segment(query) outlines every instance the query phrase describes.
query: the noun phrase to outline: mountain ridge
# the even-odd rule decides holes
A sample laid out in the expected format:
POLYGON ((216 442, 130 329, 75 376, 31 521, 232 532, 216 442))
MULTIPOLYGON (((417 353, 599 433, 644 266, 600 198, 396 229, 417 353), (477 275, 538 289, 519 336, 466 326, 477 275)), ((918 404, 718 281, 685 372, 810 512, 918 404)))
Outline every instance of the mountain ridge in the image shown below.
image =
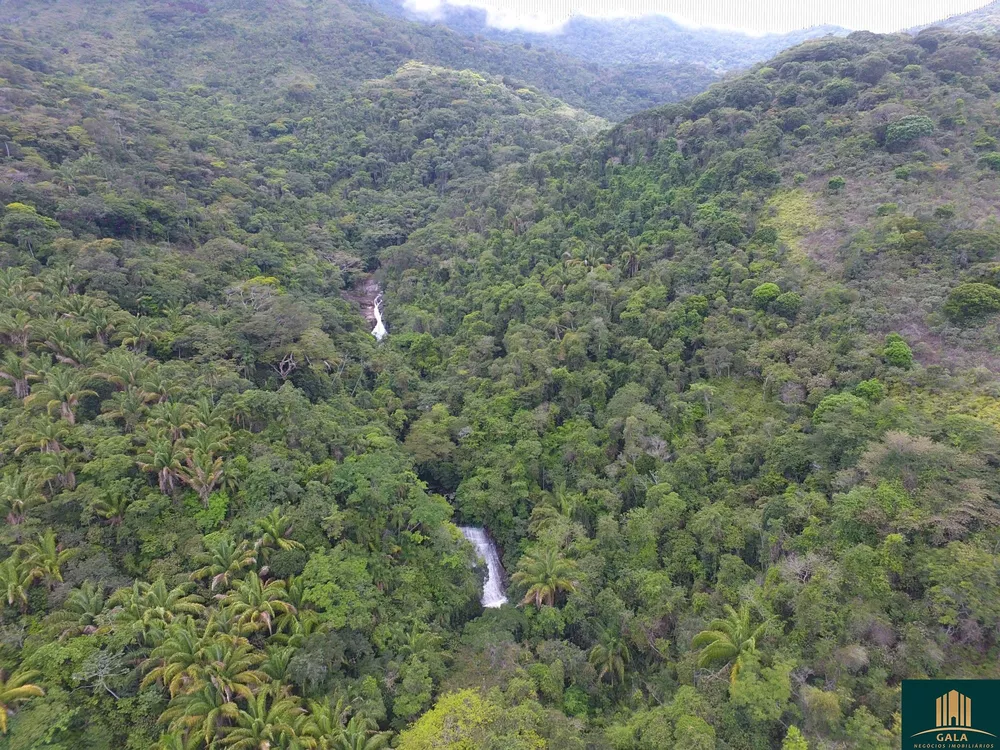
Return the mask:
POLYGON ((783 34, 749 35, 734 31, 688 27, 664 15, 651 15, 636 19, 597 19, 574 15, 560 30, 549 32, 534 32, 517 29, 500 29, 487 24, 487 11, 475 8, 460 8, 447 5, 432 15, 406 9, 402 0, 372 0, 377 7, 428 23, 441 24, 464 34, 558 50, 592 62, 623 64, 645 63, 703 65, 720 74, 749 66, 773 56, 782 50, 812 38, 831 35, 845 36, 850 31, 834 26, 821 26, 783 34))

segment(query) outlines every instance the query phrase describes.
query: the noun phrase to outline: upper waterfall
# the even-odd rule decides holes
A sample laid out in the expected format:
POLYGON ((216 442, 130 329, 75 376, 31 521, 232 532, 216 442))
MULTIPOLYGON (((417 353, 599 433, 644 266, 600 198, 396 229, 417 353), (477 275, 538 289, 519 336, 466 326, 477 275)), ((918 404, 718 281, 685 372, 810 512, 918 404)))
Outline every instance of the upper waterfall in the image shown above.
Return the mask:
POLYGON ((374 299, 373 303, 374 307, 374 315, 376 319, 376 324, 372 332, 375 338, 380 341, 388 334, 382 318, 381 307, 383 296, 380 292, 374 299))

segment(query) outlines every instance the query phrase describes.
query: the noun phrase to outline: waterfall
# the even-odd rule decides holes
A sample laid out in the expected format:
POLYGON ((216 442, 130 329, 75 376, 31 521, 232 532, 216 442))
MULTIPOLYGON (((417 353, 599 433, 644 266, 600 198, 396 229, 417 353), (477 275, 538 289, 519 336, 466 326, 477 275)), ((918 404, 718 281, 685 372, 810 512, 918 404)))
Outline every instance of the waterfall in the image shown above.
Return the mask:
POLYGON ((474 527, 459 527, 464 537, 474 545, 480 558, 487 563, 488 575, 484 585, 481 601, 483 607, 490 608, 497 608, 508 601, 504 593, 503 578, 503 569, 495 546, 482 528, 474 527))
POLYGON ((382 294, 380 293, 375 296, 373 303, 374 309, 374 313, 376 320, 376 325, 372 332, 375 338, 380 342, 387 334, 387 330, 383 322, 380 306, 382 302, 382 294))

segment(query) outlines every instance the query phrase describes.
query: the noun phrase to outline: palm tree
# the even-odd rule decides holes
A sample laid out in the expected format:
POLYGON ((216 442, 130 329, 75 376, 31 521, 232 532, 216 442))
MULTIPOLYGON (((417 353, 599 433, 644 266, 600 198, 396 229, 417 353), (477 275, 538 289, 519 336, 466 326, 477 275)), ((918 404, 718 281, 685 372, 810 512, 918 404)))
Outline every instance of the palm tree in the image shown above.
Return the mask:
POLYGON ((60 363, 78 367, 90 366, 96 362, 101 348, 81 338, 71 339, 61 339, 57 341, 47 342, 53 351, 56 360, 60 363))
POLYGON ((160 716, 159 721, 168 725, 170 732, 184 735, 186 745, 190 741, 190 746, 197 747, 203 742, 206 747, 213 747, 215 738, 222 732, 223 728, 232 724, 239 715, 239 706, 232 700, 228 699, 210 683, 206 683, 196 692, 179 696, 169 704, 167 708, 160 716))
POLYGON ((49 322, 45 327, 43 345, 55 352, 59 352, 66 343, 81 339, 85 331, 85 327, 79 322, 71 317, 61 317, 49 322))
POLYGON ((66 296, 60 296, 56 302, 55 307, 64 317, 68 318, 77 319, 82 318, 97 308, 97 303, 94 298, 83 295, 74 294, 70 294, 66 296))
POLYGON ((40 580, 47 582, 50 589, 54 588, 56 582, 62 582, 61 566, 79 552, 77 548, 65 549, 57 543, 56 533, 49 528, 42 534, 38 535, 36 541, 23 545, 22 549, 25 555, 25 562, 33 579, 40 580))
POLYGON ((251 700, 255 690, 269 681, 267 675, 257 668, 264 658, 262 654, 251 646, 244 637, 223 636, 212 640, 204 647, 202 661, 198 668, 198 676, 201 681, 213 685, 228 702, 236 699, 251 700))
POLYGON ((34 386, 31 394, 26 397, 25 404, 30 405, 36 403, 44 404, 49 413, 58 410, 63 418, 71 425, 75 424, 75 411, 83 397, 90 395, 97 395, 96 392, 86 387, 88 379, 85 375, 71 368, 58 367, 51 370, 44 381, 34 386))
POLYGON ((0 378, 10 381, 14 396, 19 399, 25 399, 30 394, 30 382, 38 379, 38 375, 29 368, 28 361, 12 350, 8 350, 0 363, 0 378))
POLYGON ((7 299, 35 297, 37 292, 43 288, 43 284, 36 278, 28 274, 24 269, 13 266, 12 267, 0 269, 0 296, 7 299))
POLYGON ((211 578, 210 588, 214 591, 217 587, 228 588, 231 581, 256 562, 256 557, 246 541, 235 542, 228 534, 221 534, 206 544, 206 552, 196 558, 195 562, 203 566, 190 575, 193 580, 211 578))
POLYGON ((200 452, 195 452, 185 457, 185 466, 179 470, 178 475, 182 481, 197 493, 203 505, 208 508, 209 498, 222 481, 223 475, 223 459, 219 457, 214 458, 210 455, 200 452))
MULTIPOLYGON (((185 446, 193 453, 200 452, 209 455, 214 455, 224 452, 232 438, 231 434, 225 429, 215 425, 209 426, 202 424, 184 441, 185 446)), ((194 414, 192 420, 193 424, 199 424, 201 415, 194 414)))
POLYGON ((320 624, 319 615, 305 600, 305 584, 301 576, 289 576, 286 583, 286 601, 291 605, 291 609, 279 615, 275 622, 275 629, 276 633, 272 640, 288 643, 295 643, 316 631, 320 624))
POLYGON ((99 371, 95 375, 110 382, 121 390, 129 386, 136 387, 150 371, 151 366, 150 361, 147 357, 137 354, 127 349, 117 348, 108 352, 103 356, 99 365, 99 371))
POLYGON ((18 705, 33 697, 41 697, 45 695, 44 690, 35 684, 31 684, 29 680, 34 679, 39 673, 35 671, 26 671, 13 674, 9 676, 0 669, 0 732, 6 734, 8 730, 8 718, 18 705))
POLYGON ((336 738, 332 746, 333 750, 381 750, 387 747, 390 739, 389 733, 376 731, 377 725, 375 721, 359 714, 352 717, 336 738))
POLYGON ((566 490, 565 481, 560 481, 555 484, 551 493, 547 493, 546 499, 533 508, 529 524, 529 531, 537 536, 563 519, 573 520, 580 515, 580 495, 566 490))
POLYGON ((616 680, 620 683, 624 682, 625 667, 631 662, 631 654, 626 640, 620 630, 607 630, 601 633, 600 642, 591 649, 588 659, 591 665, 598 669, 598 678, 601 682, 606 675, 613 686, 616 680))
POLYGON ((148 640, 153 636, 153 640, 157 640, 170 624, 179 618, 189 616, 198 617, 206 610, 199 596, 189 593, 190 584, 184 584, 168 589, 162 577, 152 583, 137 581, 130 587, 120 589, 111 597, 110 602, 115 608, 113 612, 114 619, 131 626, 138 631, 148 640))
POLYGON ((190 407, 185 403, 174 401, 168 401, 155 404, 150 408, 148 424, 168 432, 172 440, 177 441, 182 439, 185 433, 191 429, 189 418, 190 407))
POLYGON ((281 614, 294 613, 295 607, 287 601, 286 583, 282 580, 275 580, 264 583, 255 571, 251 570, 240 584, 221 599, 221 605, 232 613, 241 632, 251 634, 265 629, 272 634, 274 620, 281 614))
POLYGON ((182 468, 182 462, 185 458, 185 454, 181 447, 180 443, 167 438, 162 438, 152 442, 147 448, 148 462, 139 461, 138 465, 143 471, 156 473, 160 490, 164 495, 169 495, 176 486, 176 482, 182 468))
POLYGON ((42 454, 55 453, 63 450, 64 442, 70 435, 69 423, 64 420, 53 421, 45 417, 41 417, 31 423, 24 432, 18 436, 18 445, 14 452, 15 455, 20 455, 32 449, 38 449, 42 454))
POLYGON ((197 750, 201 745, 201 739, 197 737, 189 737, 185 732, 169 732, 162 734, 153 750, 197 750))
POLYGON ((294 740, 303 724, 304 711, 295 697, 280 694, 277 690, 265 688, 247 702, 246 708, 240 711, 235 720, 236 725, 227 731, 221 744, 236 750, 260 750, 264 748, 287 747, 290 740, 294 740))
POLYGON ((66 451, 42 453, 38 460, 41 467, 39 474, 41 478, 49 483, 50 494, 54 492, 53 479, 61 489, 72 490, 76 487, 76 474, 75 470, 77 461, 73 453, 66 451))
POLYGON ((139 386, 145 397, 148 402, 159 403, 163 403, 167 401, 171 395, 177 393, 180 389, 177 384, 173 382, 158 368, 155 368, 143 376, 139 386))
POLYGON ((139 316, 126 319, 119 327, 119 338, 123 345, 137 353, 144 353, 149 344, 157 340, 159 335, 156 327, 150 318, 139 316))
POLYGON ((302 730, 300 740, 304 746, 310 750, 331 750, 336 739, 343 730, 346 714, 350 711, 350 707, 340 702, 335 710, 329 703, 310 700, 307 704, 308 712, 302 730))
MULTIPOLYGON (((41 273, 41 281, 37 283, 39 289, 45 289, 54 294, 61 294, 76 295, 78 291, 79 277, 72 264, 62 264, 54 266, 46 266, 41 273)), ((93 154, 88 154, 75 161, 74 165, 84 166, 87 161, 93 158, 93 154)))
POLYGON ((78 588, 72 590, 60 610, 49 617, 49 625, 58 628, 60 640, 79 635, 92 635, 101 631, 100 621, 104 611, 105 599, 102 589, 88 579, 78 588))
POLYGON ((147 410, 146 403, 147 395, 134 386, 126 386, 125 391, 118 391, 102 404, 102 413, 99 418, 105 420, 121 420, 125 433, 133 432, 147 410))
POLYGON ((2 500, 7 511, 6 520, 12 526, 17 526, 25 522, 27 512, 30 508, 43 503, 45 499, 39 490, 39 484, 36 478, 26 471, 20 471, 0 477, 0 500, 2 500))
POLYGON ((204 660, 204 648, 205 639, 199 635, 196 622, 189 617, 183 620, 174 622, 169 628, 163 641, 151 651, 149 657, 143 664, 143 668, 148 673, 141 683, 143 689, 156 682, 167 688, 171 698, 196 690, 199 686, 199 666, 204 660))
POLYGON ((622 267, 622 271, 630 278, 634 277, 638 272, 640 268, 642 251, 646 246, 641 244, 637 238, 629 238, 620 260, 622 267))
POLYGON ((296 647, 288 646, 280 646, 270 645, 267 650, 267 655, 264 661, 260 664, 261 671, 265 673, 271 681, 280 682, 285 681, 291 661, 297 651, 296 647))
POLYGON ((6 599, 8 605, 13 606, 16 602, 22 612, 27 611, 28 597, 27 592, 34 580, 28 568, 20 558, 19 554, 15 553, 0 563, 0 595, 6 599))
POLYGON ((698 661, 698 667, 706 667, 714 663, 733 663, 729 681, 735 682, 747 656, 755 653, 757 641, 770 625, 773 618, 769 618, 754 628, 752 621, 752 615, 749 604, 744 602, 737 611, 729 605, 725 606, 726 618, 713 620, 705 631, 699 632, 692 641, 692 647, 701 649, 698 661))
POLYGON ((433 632, 415 627, 405 634, 397 634, 398 647, 396 648, 397 660, 401 662, 411 658, 426 660, 437 652, 442 642, 442 637, 433 632))
POLYGON ((556 598, 560 592, 573 592, 579 583, 574 579, 577 573, 576 564, 560 556, 554 548, 546 548, 536 557, 526 556, 520 563, 520 570, 512 576, 513 582, 527 586, 527 590, 521 604, 533 603, 540 608, 543 604, 553 606, 556 598))
POLYGON ((292 531, 291 521, 287 517, 281 515, 277 506, 265 517, 256 521, 255 525, 261 534, 254 544, 255 549, 265 561, 269 558, 272 550, 304 549, 304 544, 288 538, 292 531))
POLYGON ((91 510, 98 516, 106 521, 112 526, 119 526, 123 521, 129 505, 133 502, 133 498, 123 494, 117 494, 110 496, 105 496, 96 500, 91 506, 91 510))
POLYGON ((89 333, 103 346, 107 345, 118 324, 121 319, 121 315, 104 307, 96 306, 82 315, 89 333))
POLYGON ((23 310, 18 310, 12 313, 0 313, 0 336, 7 344, 20 350, 22 354, 27 354, 28 345, 38 319, 23 310))
POLYGON ((195 425, 202 428, 219 428, 223 434, 227 434, 230 422, 231 410, 214 402, 210 397, 200 397, 193 406, 192 420, 195 425))

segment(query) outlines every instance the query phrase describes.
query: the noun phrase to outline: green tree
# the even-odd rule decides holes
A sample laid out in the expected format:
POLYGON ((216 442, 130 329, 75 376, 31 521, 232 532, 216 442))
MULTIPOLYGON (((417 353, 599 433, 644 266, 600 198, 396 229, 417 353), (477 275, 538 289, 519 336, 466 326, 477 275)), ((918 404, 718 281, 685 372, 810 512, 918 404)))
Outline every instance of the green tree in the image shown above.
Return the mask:
POLYGON ((620 683, 624 682, 626 668, 631 661, 631 652, 625 637, 619 630, 605 630, 601 635, 599 642, 591 650, 588 657, 589 662, 598 672, 598 680, 600 681, 607 677, 612 685, 616 682, 620 683))
POLYGON ((40 675, 37 671, 25 671, 8 674, 0 669, 0 732, 7 734, 9 717, 19 705, 35 697, 42 697, 46 694, 43 689, 29 681, 40 675))
POLYGON ((890 334, 886 339, 886 344, 883 350, 883 356, 888 364, 906 369, 912 366, 912 351, 909 346, 903 338, 897 334, 890 334))
POLYGON ((777 299, 781 295, 781 291, 777 284, 770 282, 766 282, 756 287, 753 291, 751 295, 755 305, 760 308, 765 308, 777 299))
POLYGON ((55 237, 60 228, 59 224, 53 219, 40 215, 34 207, 19 203, 11 203, 6 206, 3 217, 0 221, 0 237, 33 254, 35 250, 51 242, 55 237))
POLYGON ((781 746, 781 750, 808 750, 808 744, 801 732, 795 725, 790 725, 781 746))
POLYGON ((578 585, 576 564, 564 558, 553 548, 543 548, 539 554, 532 556, 526 556, 520 561, 518 570, 511 578, 516 583, 527 588, 521 603, 526 604, 533 603, 536 607, 553 606, 558 595, 563 592, 572 593, 578 585))
POLYGON ((959 285, 950 292, 944 307, 944 311, 949 317, 958 322, 967 322, 1000 311, 1000 289, 983 283, 974 282, 959 285))
POLYGON ((87 396, 97 396, 96 392, 86 387, 89 379, 85 374, 67 367, 59 367, 51 370, 46 376, 44 381, 35 385, 30 395, 25 398, 25 405, 42 404, 50 414, 56 411, 72 426, 76 421, 76 411, 81 399, 87 396))
POLYGON ((724 608, 727 617, 716 619, 710 622, 707 630, 699 632, 692 641, 692 647, 700 650, 698 665, 704 667, 720 663, 731 664, 730 681, 735 682, 748 656, 756 653, 758 640, 767 631, 772 619, 766 619, 755 626, 752 612, 749 604, 745 602, 737 610, 726 604, 724 608))

